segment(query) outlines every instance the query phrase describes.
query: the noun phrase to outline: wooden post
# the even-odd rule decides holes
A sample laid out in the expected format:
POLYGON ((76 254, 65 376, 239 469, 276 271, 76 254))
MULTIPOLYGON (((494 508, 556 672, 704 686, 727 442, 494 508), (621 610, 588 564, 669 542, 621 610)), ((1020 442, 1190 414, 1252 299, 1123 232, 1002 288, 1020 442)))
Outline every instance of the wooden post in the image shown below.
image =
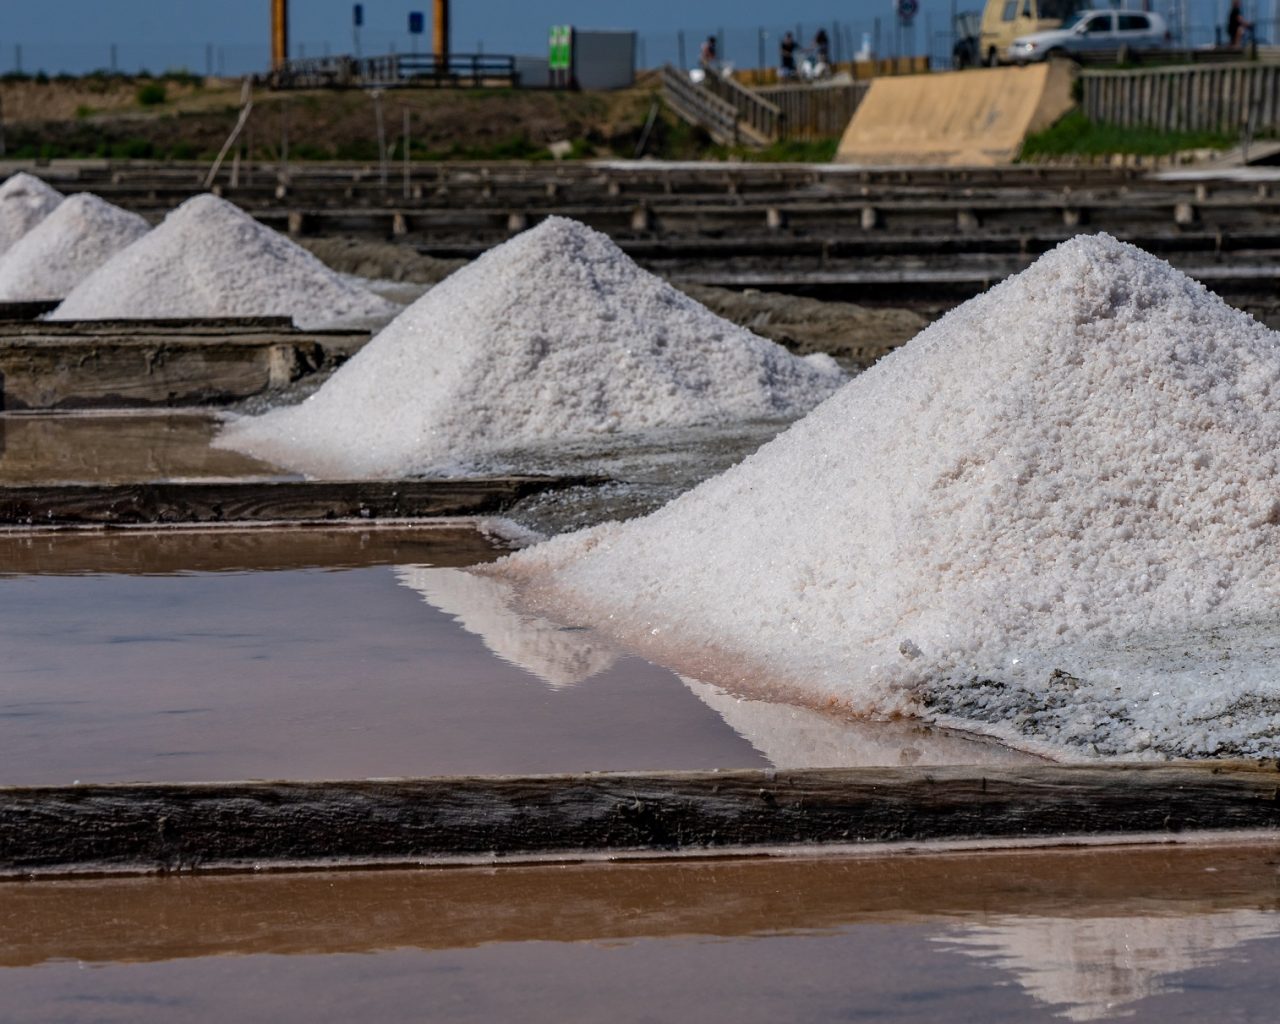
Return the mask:
POLYGON ((447 74, 449 65, 450 45, 449 0, 434 0, 433 13, 433 48, 437 77, 447 74))
POLYGON ((277 70, 282 68, 288 58, 288 5, 287 0, 272 0, 271 13, 271 21, 272 69, 277 70))

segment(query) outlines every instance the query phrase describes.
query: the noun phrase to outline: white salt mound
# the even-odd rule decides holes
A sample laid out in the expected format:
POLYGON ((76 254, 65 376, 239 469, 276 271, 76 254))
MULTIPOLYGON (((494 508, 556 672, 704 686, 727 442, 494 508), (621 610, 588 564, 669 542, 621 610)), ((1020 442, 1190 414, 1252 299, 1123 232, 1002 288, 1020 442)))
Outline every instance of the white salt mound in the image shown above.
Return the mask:
POLYGON ((145 234, 151 228, 143 218, 113 205, 92 194, 82 193, 67 198, 0 257, 0 301, 21 301, 64 297, 91 273, 117 253, 145 234))
POLYGON ((914 714, 993 735, 1014 745, 1060 757, 1277 756, 1280 743, 1280 337, 1152 255, 1099 234, 1071 239, 1019 274, 949 314, 739 465, 644 519, 565 535, 496 563, 542 607, 599 627, 701 679, 871 715, 914 714))
POLYGON ((24 172, 19 172, 8 178, 0 187, 0 254, 6 251, 55 209, 62 200, 62 195, 42 180, 24 172))
POLYGON ((394 477, 423 470, 474 454, 606 433, 758 419, 795 418, 843 384, 843 374, 829 357, 798 359, 779 346, 721 318, 635 264, 604 235, 571 220, 553 217, 493 250, 439 284, 392 322, 316 393, 301 404, 230 424, 217 443, 318 476, 394 477))
POLYGON ((159 226, 120 252, 74 288, 50 319, 138 319, 288 315, 302 328, 387 317, 398 307, 340 276, 298 245, 222 199, 205 193, 188 200, 168 215, 159 226))

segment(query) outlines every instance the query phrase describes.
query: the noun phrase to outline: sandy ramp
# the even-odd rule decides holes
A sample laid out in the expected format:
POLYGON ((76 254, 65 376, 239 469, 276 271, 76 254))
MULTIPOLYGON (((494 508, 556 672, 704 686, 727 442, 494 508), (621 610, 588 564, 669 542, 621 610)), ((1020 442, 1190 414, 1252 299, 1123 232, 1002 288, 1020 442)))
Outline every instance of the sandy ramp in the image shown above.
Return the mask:
POLYGON ((873 165, 962 165, 987 166, 1013 162, 1027 134, 1049 127, 1074 105, 1070 94, 1073 75, 1070 63, 1055 61, 1046 64, 895 77, 876 78, 844 133, 836 157, 837 162, 873 165))

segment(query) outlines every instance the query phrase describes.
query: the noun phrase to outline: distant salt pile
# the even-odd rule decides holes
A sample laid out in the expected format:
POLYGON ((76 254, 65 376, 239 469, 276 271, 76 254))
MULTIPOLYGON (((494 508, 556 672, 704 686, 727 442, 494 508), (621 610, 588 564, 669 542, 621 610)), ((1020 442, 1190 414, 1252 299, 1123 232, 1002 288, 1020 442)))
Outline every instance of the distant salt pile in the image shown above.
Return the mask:
POLYGON ((528 548, 491 568, 522 581, 530 601, 564 620, 593 624, 700 679, 872 715, 913 714, 985 732, 1022 747, 1064 757, 1280 755, 1280 338, 1155 257, 1100 234, 1067 241, 1025 271, 952 312, 738 466, 642 520, 605 525, 528 548))
POLYGON ((550 218, 458 271, 405 311, 316 393, 301 404, 230 424, 217 443, 319 476, 400 476, 478 453, 599 434, 757 419, 795 418, 843 384, 842 371, 827 357, 796 358, 778 346, 722 319, 635 264, 605 236, 569 219, 550 218))
POLYGON ((142 217, 119 208, 92 194, 82 193, 67 198, 0 257, 0 301, 20 301, 64 297, 92 272, 149 230, 149 225, 142 217))
POLYGON ((62 200, 62 195, 42 180, 24 172, 19 172, 8 178, 0 187, 0 254, 6 251, 55 209, 62 200))
POLYGON ((329 269, 310 253, 221 198, 206 194, 192 198, 173 211, 158 227, 118 254, 79 284, 50 317, 54 319, 133 319, 288 315, 303 328, 389 317, 397 307, 329 269))

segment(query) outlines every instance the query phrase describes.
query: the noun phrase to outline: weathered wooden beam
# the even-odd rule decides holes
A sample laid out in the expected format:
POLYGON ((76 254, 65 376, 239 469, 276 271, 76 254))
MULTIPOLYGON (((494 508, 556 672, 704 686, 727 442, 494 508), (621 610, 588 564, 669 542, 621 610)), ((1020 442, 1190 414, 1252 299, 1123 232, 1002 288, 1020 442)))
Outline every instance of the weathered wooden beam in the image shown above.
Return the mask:
POLYGON ((392 781, 99 785, 0 789, 0 876, 73 871, 167 871, 329 863, 406 863, 655 851, 688 852, 797 844, 1014 839, 1280 828, 1280 770, 1273 762, 1163 765, 1037 766, 1003 769, 969 767, 668 773, 619 773, 522 777, 466 777, 392 781))
POLYGON ((0 408, 7 411, 88 408, 180 406, 226 403, 282 387, 307 374, 335 366, 368 342, 369 331, 300 331, 280 317, 254 320, 132 322, 128 321, 0 323, 0 408))
POLYGON ((27 526, 75 524, 216 523, 243 521, 322 521, 338 519, 416 518, 455 515, 482 515, 501 511, 523 498, 539 492, 600 481, 593 477, 508 476, 487 478, 398 481, 326 481, 294 480, 276 481, 158 482, 127 484, 77 484, 0 487, 0 524, 27 526))

